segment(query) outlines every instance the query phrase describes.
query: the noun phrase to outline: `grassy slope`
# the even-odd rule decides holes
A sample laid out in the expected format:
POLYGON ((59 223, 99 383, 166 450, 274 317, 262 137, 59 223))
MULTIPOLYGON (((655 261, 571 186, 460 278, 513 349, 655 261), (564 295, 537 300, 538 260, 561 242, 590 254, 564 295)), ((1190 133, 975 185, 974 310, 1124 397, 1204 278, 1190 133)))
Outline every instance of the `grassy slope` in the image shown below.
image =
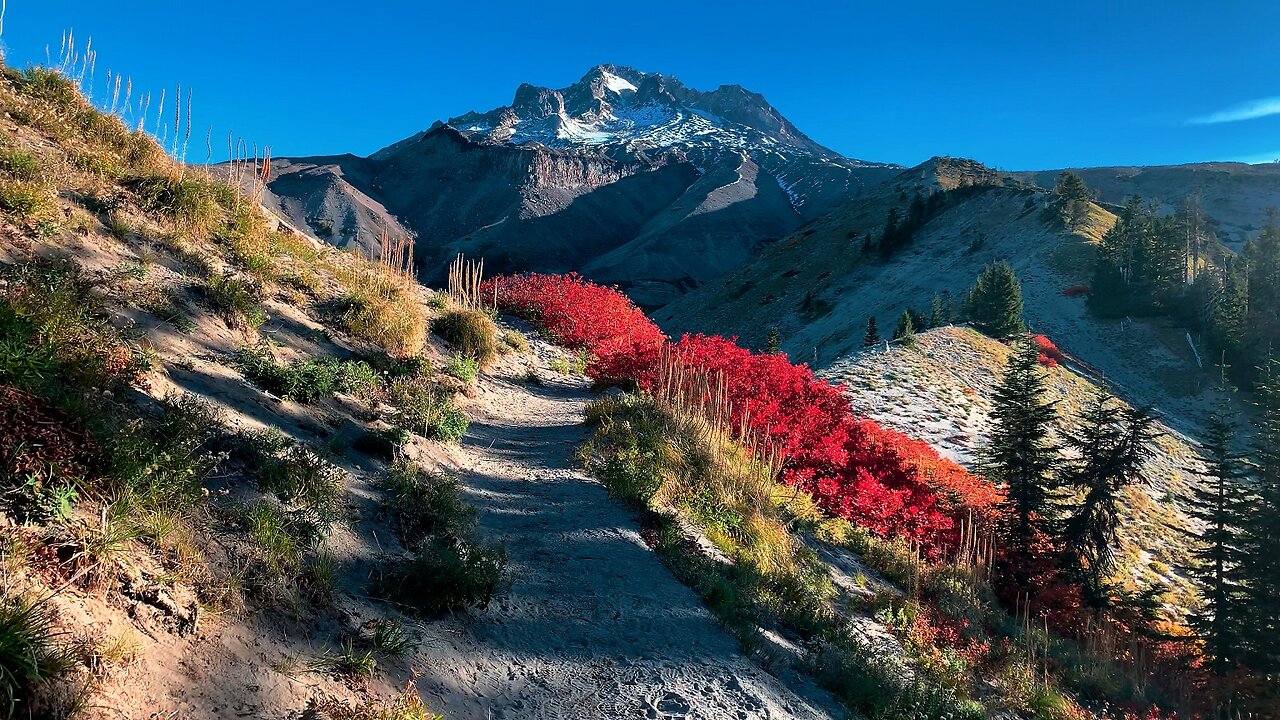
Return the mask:
MULTIPOLYGON (((394 521, 378 512, 386 469, 380 460, 349 448, 354 439, 403 423, 411 400, 426 402, 411 383, 450 395, 464 384, 430 370, 443 364, 448 351, 424 337, 430 292, 391 276, 359 256, 334 251, 283 230, 247 199, 206 180, 199 169, 180 170, 149 141, 86 105, 64 80, 11 73, 0 79, 0 144, 7 166, 0 174, 0 273, 10 280, 57 257, 70 260, 67 272, 87 283, 90 316, 105 323, 92 337, 119 337, 142 362, 143 375, 129 386, 67 380, 57 395, 92 427, 93 441, 110 454, 104 476, 82 477, 80 491, 61 512, 20 526, 0 507, 0 553, 3 600, 46 598, 56 642, 69 654, 71 669, 62 679, 36 688, 46 705, 90 717, 116 717, 109 708, 161 710, 194 717, 231 712, 283 717, 316 700, 331 718, 373 718, 369 697, 396 695, 408 675, 410 646, 390 648, 367 629, 402 627, 402 613, 369 601, 366 585, 398 550, 394 521), (357 354, 385 367, 412 368, 399 387, 380 377, 321 391, 315 402, 304 403, 268 393, 236 356, 242 347, 265 344, 268 366, 319 360, 346 368, 357 354), (168 467, 192 473, 190 485, 172 495, 184 504, 152 505, 125 492, 168 467), (160 445, 158 452, 182 454, 162 460, 141 443, 178 397, 195 422, 180 429, 185 444, 160 445), (15 157, 34 159, 33 172, 14 172, 15 157), (11 200, 30 189, 38 201, 18 205, 11 200), (280 440, 250 440, 255 430, 268 430, 280 440), (371 660, 380 658, 389 671, 373 674, 371 660), (126 477, 121 465, 133 459, 137 473, 126 477), (147 192, 151 186, 179 190, 168 195, 147 192)), ((36 322, 84 323, 84 318, 45 302, 38 293, 23 307, 36 322)), ((415 697, 403 696, 378 716, 403 720, 430 717, 415 697)), ((409 436, 404 454, 423 457, 433 451, 425 438, 409 436)), ((0 384, 43 385, 7 366, 0 384)))

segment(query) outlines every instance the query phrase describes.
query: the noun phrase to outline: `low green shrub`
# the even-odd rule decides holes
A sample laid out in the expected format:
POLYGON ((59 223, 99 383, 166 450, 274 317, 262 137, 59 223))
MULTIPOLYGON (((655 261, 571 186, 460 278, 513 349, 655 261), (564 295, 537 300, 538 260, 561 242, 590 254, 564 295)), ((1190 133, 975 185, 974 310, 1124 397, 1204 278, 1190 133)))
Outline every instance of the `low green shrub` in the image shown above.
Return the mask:
POLYGON ((448 442, 456 442, 465 435, 469 422, 467 416, 454 405, 449 394, 420 378, 407 377, 394 380, 388 385, 388 398, 395 409, 394 422, 398 426, 429 439, 436 439, 448 442))
POLYGON ((453 355, 446 363, 442 370, 445 374, 453 377, 465 382, 472 382, 477 378, 479 371, 479 365, 478 361, 472 358, 459 355, 453 355))
POLYGON ((106 315, 96 284, 73 261, 53 260, 17 265, 0 273, 0 333, 0 364, 3 368, 3 379, 30 391, 56 399, 70 399, 78 395, 77 389, 113 390, 138 380, 152 366, 153 356, 143 352, 132 342, 131 336, 113 326, 106 315))
POLYGON ((346 473, 301 444, 291 443, 281 451, 258 450, 252 470, 261 489, 272 493, 287 506, 305 509, 313 514, 317 524, 330 524, 341 515, 346 473))
POLYGON ((398 534, 409 550, 416 551, 421 543, 434 536, 465 537, 474 530, 476 523, 476 510, 462 501, 460 482, 455 478, 441 473, 428 473, 413 463, 403 462, 391 467, 381 485, 387 495, 382 508, 395 520, 398 534))
POLYGON ((385 571, 380 581, 379 589, 383 596, 426 616, 433 617, 448 612, 472 607, 482 609, 488 605, 501 584, 507 561, 505 549, 500 546, 466 543, 446 538, 434 538, 410 558, 385 571))
POLYGON ((0 209, 21 219, 35 218, 46 215, 53 206, 53 196, 49 189, 37 183, 25 180, 0 181, 0 209))
POLYGON ((377 389, 381 382, 376 372, 366 362, 328 358, 310 358, 285 364, 277 363, 266 346, 242 347, 237 355, 237 363, 244 374, 258 386, 280 397, 304 403, 312 403, 338 392, 352 392, 362 395, 367 395, 377 389))
POLYGON ((198 176, 181 177, 170 173, 153 173, 135 179, 129 184, 138 196, 139 203, 145 210, 170 220, 183 230, 199 235, 205 234, 215 226, 223 214, 213 182, 198 176))
POLYGON ((528 351, 530 346, 528 340, 524 334, 515 330, 507 330, 502 333, 501 339, 504 345, 512 351, 521 352, 528 351))
POLYGON ((158 418, 137 418, 124 421, 102 433, 108 437, 107 450, 110 460, 109 483, 106 489, 117 514, 135 516, 152 512, 162 512, 176 516, 191 512, 204 501, 206 480, 222 458, 209 448, 221 425, 216 409, 193 395, 167 397, 158 418))
POLYGON ((383 431, 366 431, 358 435, 352 440, 351 447, 356 450, 365 454, 388 461, 394 460, 400 450, 409 440, 409 433, 402 428, 391 428, 383 431))
POLYGON ((242 323, 249 328, 257 330, 267 321, 267 315, 261 304, 261 287, 257 284, 242 280, 229 273, 211 277, 204 289, 205 297, 210 307, 221 314, 230 323, 237 324, 242 323))
POLYGON ((19 180, 34 180, 38 178, 40 173, 40 161, 34 154, 20 150, 5 150, 0 153, 0 170, 12 177, 19 180))
POLYGON ((475 510, 462 501, 460 483, 454 478, 440 474, 431 474, 410 463, 401 463, 392 468, 383 484, 385 494, 383 509, 394 521, 399 539, 413 555, 384 570, 378 584, 381 595, 427 616, 470 607, 484 608, 502 585, 507 561, 505 548, 500 545, 484 543, 477 535, 475 510))

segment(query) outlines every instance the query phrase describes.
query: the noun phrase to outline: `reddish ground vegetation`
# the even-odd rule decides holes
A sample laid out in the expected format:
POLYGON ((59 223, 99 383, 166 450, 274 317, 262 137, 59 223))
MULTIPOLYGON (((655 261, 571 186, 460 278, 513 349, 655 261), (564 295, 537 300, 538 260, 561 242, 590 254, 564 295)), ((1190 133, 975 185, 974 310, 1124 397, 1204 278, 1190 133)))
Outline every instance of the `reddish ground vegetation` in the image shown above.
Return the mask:
POLYGON ((1088 296, 1091 292, 1091 288, 1084 285, 1075 285, 1064 288, 1061 293, 1064 297, 1077 297, 1088 296))
POLYGON ((666 336, 626 296, 616 290, 596 284, 572 273, 564 275, 531 274, 491 278, 481 286, 480 297, 496 296, 499 306, 506 311, 534 322, 556 342, 570 349, 590 352, 593 356, 588 368, 589 375, 601 382, 635 381, 651 371, 666 336))
POLYGON ((0 385, 0 483, 7 485, 16 482, 41 482, 55 477, 82 478, 94 468, 96 453, 94 443, 79 423, 41 398, 8 385, 0 385))
POLYGON ((1045 335, 1039 334, 1029 335, 1030 340, 1037 348, 1039 352, 1038 361, 1041 365, 1048 367, 1054 367, 1065 361, 1065 357, 1061 350, 1050 340, 1045 335))

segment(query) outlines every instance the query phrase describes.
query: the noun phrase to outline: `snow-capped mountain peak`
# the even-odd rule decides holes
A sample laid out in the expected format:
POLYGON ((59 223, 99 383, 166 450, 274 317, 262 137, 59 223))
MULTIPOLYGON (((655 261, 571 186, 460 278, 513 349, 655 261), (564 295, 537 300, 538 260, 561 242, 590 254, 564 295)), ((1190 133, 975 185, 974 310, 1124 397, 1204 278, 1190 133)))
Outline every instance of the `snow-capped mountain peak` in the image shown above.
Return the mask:
POLYGON ((842 156, 810 140, 761 96, 738 85, 724 85, 709 93, 686 87, 678 79, 623 66, 602 65, 591 68, 578 82, 559 90, 525 84, 518 87, 512 104, 484 113, 469 112, 446 123, 468 138, 481 144, 530 145, 565 149, 590 147, 628 153, 674 151, 683 155, 703 157, 725 151, 798 158, 860 168, 869 164, 842 156))

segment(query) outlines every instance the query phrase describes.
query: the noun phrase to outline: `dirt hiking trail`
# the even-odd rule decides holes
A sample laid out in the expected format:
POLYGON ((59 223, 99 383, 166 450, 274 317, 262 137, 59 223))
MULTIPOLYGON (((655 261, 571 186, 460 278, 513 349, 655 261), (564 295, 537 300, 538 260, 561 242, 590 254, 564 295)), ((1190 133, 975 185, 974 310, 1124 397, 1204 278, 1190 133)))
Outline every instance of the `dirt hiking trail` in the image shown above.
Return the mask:
POLYGON ((584 383, 546 370, 546 360, 555 350, 536 341, 534 350, 544 383, 536 385, 498 374, 482 384, 471 407, 472 423, 462 445, 441 461, 458 473, 468 490, 468 500, 480 509, 480 525, 487 538, 504 541, 510 556, 511 586, 485 610, 425 627, 428 637, 423 649, 435 665, 417 680, 424 697, 448 718, 824 718, 841 716, 821 694, 804 690, 805 700, 745 656, 692 592, 673 577, 646 546, 634 516, 575 466, 574 453, 588 432, 581 415, 591 394, 584 383))

